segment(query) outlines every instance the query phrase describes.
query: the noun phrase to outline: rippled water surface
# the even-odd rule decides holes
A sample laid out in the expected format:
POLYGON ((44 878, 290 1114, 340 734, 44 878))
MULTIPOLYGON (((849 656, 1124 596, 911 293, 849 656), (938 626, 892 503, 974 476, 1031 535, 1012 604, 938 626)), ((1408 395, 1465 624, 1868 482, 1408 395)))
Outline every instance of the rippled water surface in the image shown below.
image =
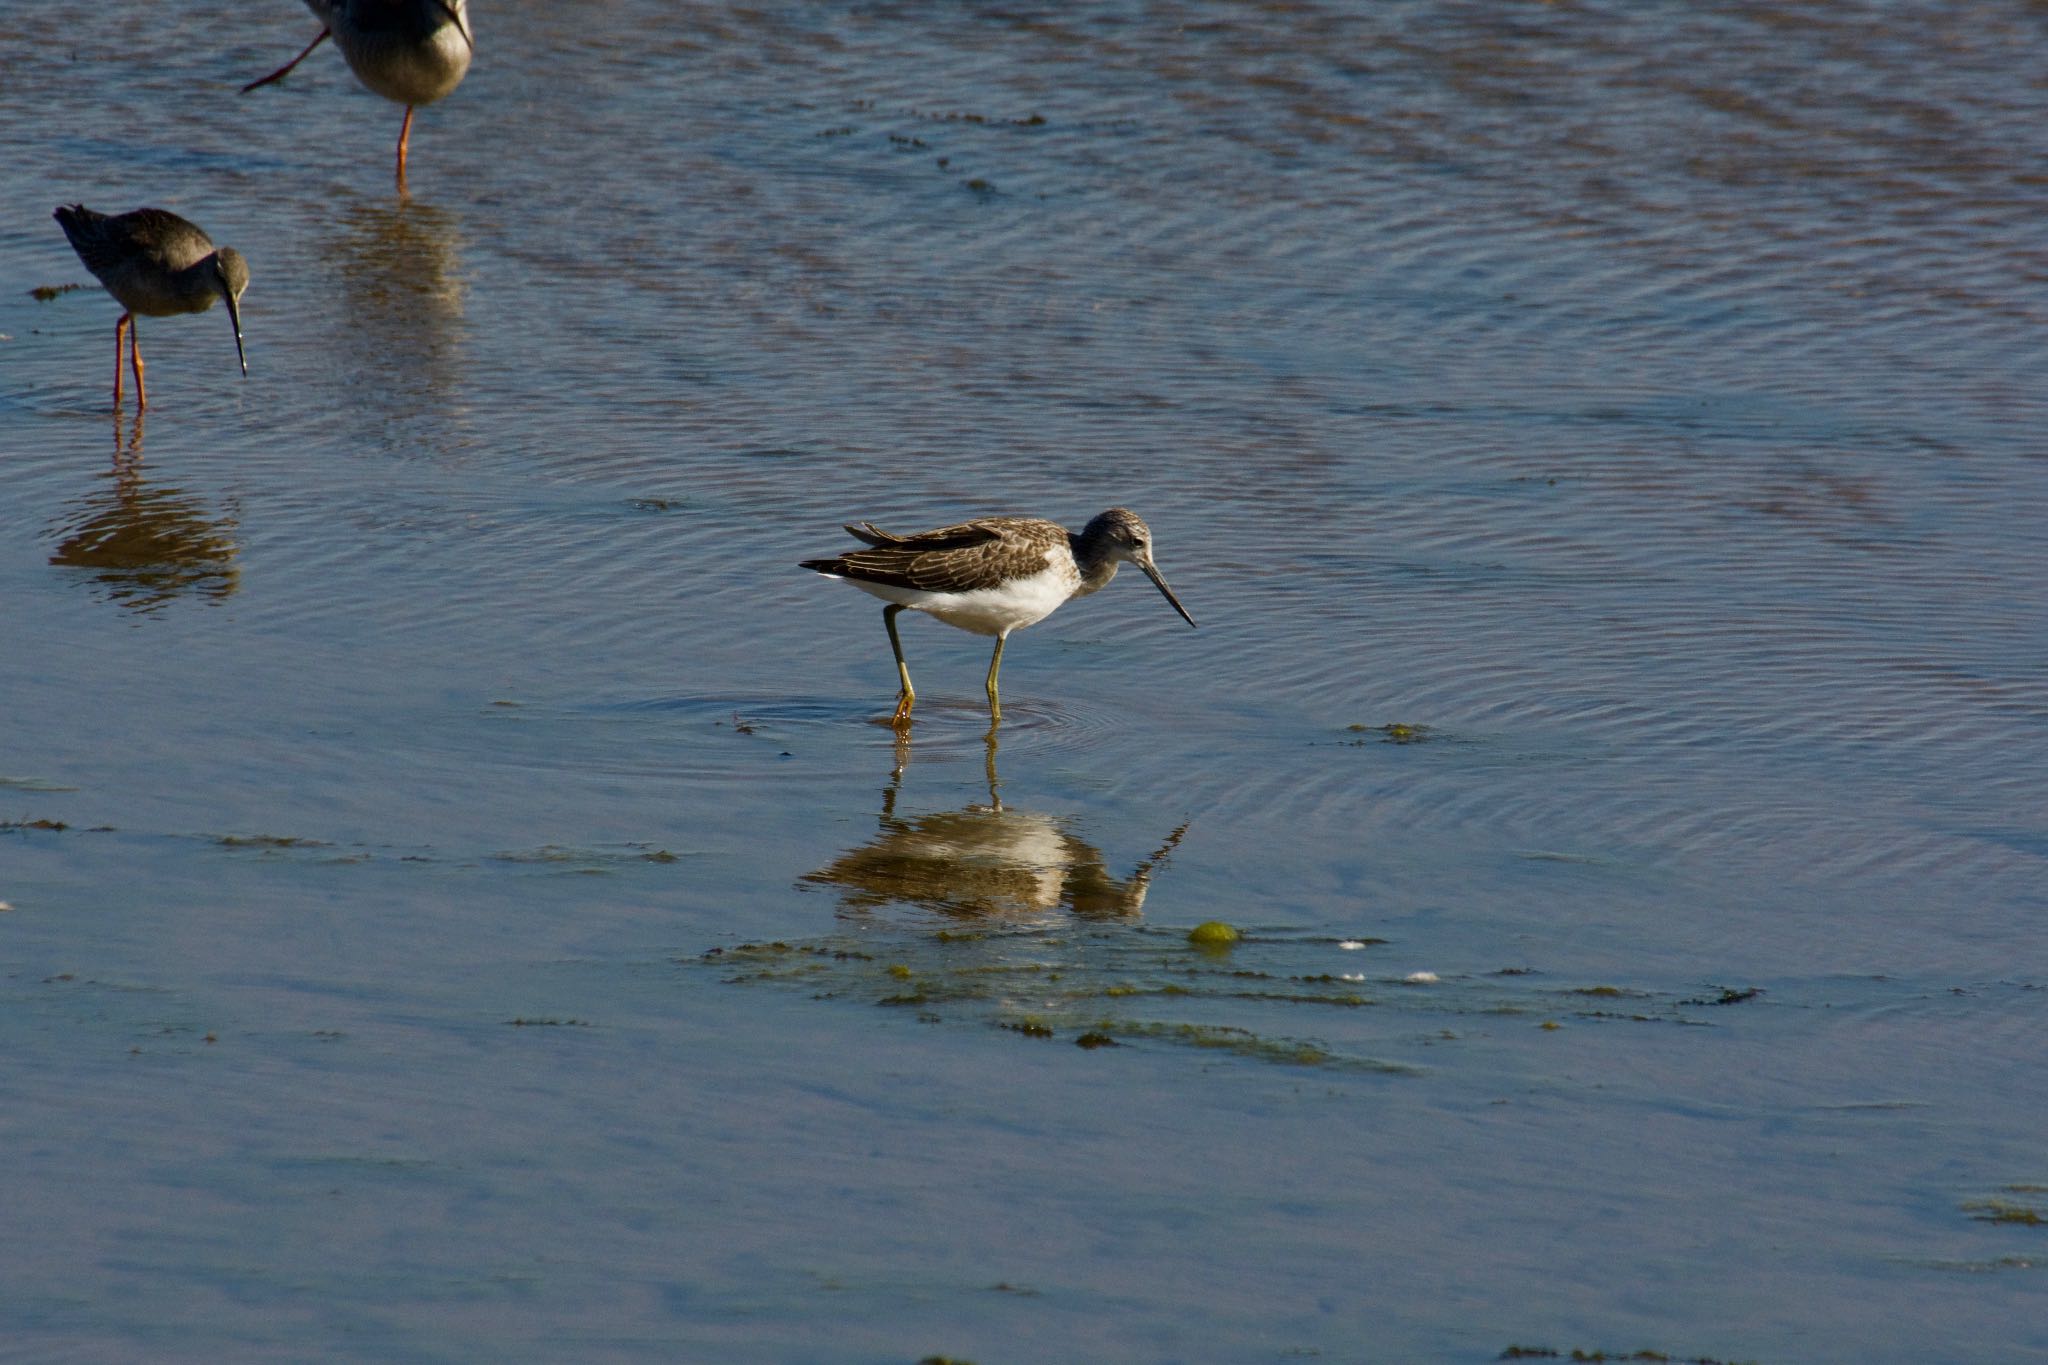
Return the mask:
POLYGON ((2048 1359, 2048 1034, 2048 488, 2042 383, 2048 302, 2048 11, 2037 4, 541 4, 479 0, 470 78, 414 122, 409 196, 391 183, 398 118, 323 47, 283 85, 238 95, 316 31, 289 2, 80 8, 35 0, 0 10, 0 621, 0 1114, 12 1232, 0 1244, 0 1356, 29 1359, 1490 1360, 1510 1345, 1774 1361, 2048 1359), (907 743, 889 732, 894 673, 873 600, 796 569, 859 517, 905 531, 999 510, 1081 521, 1115 503, 1145 515, 1194 632, 1135 573, 1010 641, 1002 729, 985 736, 986 642, 912 616, 902 632, 921 698, 907 743), (110 411, 112 304, 48 216, 68 202, 178 210, 248 257, 246 381, 222 314, 142 321, 152 407, 110 411), (1205 953, 1185 935, 1212 919, 1245 937, 1205 953))

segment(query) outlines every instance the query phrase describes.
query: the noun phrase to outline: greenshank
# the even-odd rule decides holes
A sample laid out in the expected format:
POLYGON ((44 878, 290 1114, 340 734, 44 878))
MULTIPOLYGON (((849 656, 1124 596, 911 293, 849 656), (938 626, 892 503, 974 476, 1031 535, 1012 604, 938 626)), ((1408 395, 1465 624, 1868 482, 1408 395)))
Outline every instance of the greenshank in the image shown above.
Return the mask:
POLYGON ((907 727, 915 696, 897 632, 896 617, 906 609, 924 611, 948 625, 997 639, 986 681, 992 723, 1001 719, 997 679, 1005 642, 1010 632, 1044 619, 1068 599, 1097 592, 1112 580, 1121 562, 1135 563, 1190 626, 1196 625, 1153 563, 1151 534, 1145 523, 1129 509, 1113 508, 1093 518, 1078 535, 1049 520, 1017 517, 983 518, 907 537, 894 536, 864 521, 844 528, 868 547, 832 558, 801 561, 800 567, 845 580, 888 603, 882 614, 899 672, 900 690, 892 724, 907 727))

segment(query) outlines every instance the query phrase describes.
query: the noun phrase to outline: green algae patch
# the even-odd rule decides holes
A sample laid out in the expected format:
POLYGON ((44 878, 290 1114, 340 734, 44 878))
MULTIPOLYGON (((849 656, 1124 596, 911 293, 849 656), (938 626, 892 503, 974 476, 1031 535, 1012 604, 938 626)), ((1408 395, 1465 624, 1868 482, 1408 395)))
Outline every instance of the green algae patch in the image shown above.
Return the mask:
POLYGON ((1630 1351, 1616 1351, 1576 1348, 1568 1352, 1546 1347, 1511 1345, 1503 1349, 1497 1360, 1566 1359, 1575 1362, 1644 1362, 1650 1365, 1755 1365, 1755 1362, 1739 1362, 1704 1356, 1682 1357, 1647 1348, 1630 1351))
POLYGON ((1347 732, 1363 736, 1350 742, 1354 747, 1374 742, 1400 744, 1420 743, 1433 738, 1435 732, 1428 726, 1396 722, 1376 726, 1364 724, 1352 724, 1346 727, 1347 732))
POLYGON ((989 126, 1003 125, 1030 128, 1043 127, 1048 120, 1036 112, 1024 117, 1005 117, 965 111, 930 111, 913 108, 909 112, 911 117, 942 123, 958 123, 989 126))
POLYGON ((1270 928, 1222 953, 1192 952, 1186 928, 1123 922, 1092 923, 1066 918, 1028 923, 988 916, 966 930, 955 921, 906 925, 862 914, 836 932, 813 938, 728 944, 676 962, 713 967, 725 984, 800 991, 813 1002, 908 1008, 918 1021, 1071 1041, 1082 1051, 1117 1045, 1158 1053, 1170 1048, 1275 1065, 1364 1074, 1421 1074, 1423 1047, 1461 1046, 1464 1038, 1486 1036, 1484 1019, 1513 1019, 1522 1027, 1707 1024, 1676 995, 1619 981, 1572 989, 1524 972, 1446 977, 1424 990, 1390 990, 1375 996, 1364 974, 1326 971, 1332 960, 1347 961, 1327 934, 1298 934, 1270 928))
POLYGON ((1187 934, 1188 942, 1198 947, 1208 949, 1226 949, 1239 943, 1242 938, 1240 931, 1228 923, 1218 920, 1211 920, 1199 924, 1187 934))
POLYGON ((1316 994, 1245 990, 1230 993, 1230 998, 1296 1004, 1331 1006, 1354 1008, 1372 1005, 1376 1003, 1373 999, 1351 992, 1344 992, 1333 994, 1316 994))
POLYGON ((1975 1220, 1992 1223, 2030 1226, 2041 1226, 2048 1221, 2038 1209, 2001 1200, 1986 1200, 1966 1204, 1961 1207, 1975 1220))
POLYGON ((1186 996, 1194 993, 1188 986, 1175 982, 1145 985, 1123 982, 1101 988, 1097 993, 1104 999, 1132 999, 1146 997, 1161 997, 1186 996))
MULTIPOLYGON (((1420 1073, 1420 1068, 1339 1053, 1319 1042, 1261 1034, 1246 1028, 1225 1025, 1156 1021, 1137 1021, 1114 1024, 1116 1034, 1210 1051, 1217 1051, 1252 1060, 1296 1067, 1411 1075, 1420 1073)), ((1098 1031, 1108 1036, 1108 1027, 1098 1031)))
POLYGON ((1127 1031, 1137 1035, 1204 1049, 1225 1051, 1237 1055, 1301 1066, 1320 1066, 1332 1061, 1332 1054, 1318 1044, 1293 1039, 1264 1037, 1249 1030, 1232 1026, 1177 1023, 1148 1023, 1128 1027, 1127 1031))
POLYGON ((867 956, 842 947, 838 949, 809 944, 794 944, 776 940, 762 943, 742 943, 728 948, 716 947, 706 951, 699 960, 706 964, 732 969, 725 981, 736 984, 764 981, 792 981, 830 975, 837 964, 853 961, 867 962, 867 956))
POLYGON ((636 842, 610 846, 588 847, 546 844, 530 849, 505 850, 490 855, 491 861, 518 866, 527 866, 574 874, 601 875, 623 866, 638 863, 665 865, 678 863, 689 855, 636 842))
POLYGON ((12 777, 0 774, 0 789, 49 793, 66 793, 79 791, 78 787, 35 777, 12 777))
POLYGON ((1688 999, 1679 1003, 1694 1006, 1727 1006, 1746 1002, 1757 998, 1763 994, 1761 988, 1750 987, 1741 989, 1721 987, 1717 997, 1688 999))

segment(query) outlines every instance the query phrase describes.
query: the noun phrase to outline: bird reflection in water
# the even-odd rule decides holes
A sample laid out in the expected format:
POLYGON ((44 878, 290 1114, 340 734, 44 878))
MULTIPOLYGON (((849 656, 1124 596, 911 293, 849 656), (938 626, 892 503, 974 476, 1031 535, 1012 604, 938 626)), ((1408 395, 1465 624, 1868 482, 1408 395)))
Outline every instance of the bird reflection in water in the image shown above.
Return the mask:
POLYGON ((896 765, 883 795, 878 836, 802 878, 801 883, 835 888, 843 912, 862 913, 890 906, 910 906, 958 919, 1039 920, 1063 911, 1089 918, 1135 917, 1141 912, 1152 877, 1184 835, 1186 823, 1168 833, 1161 846, 1122 879, 1111 873, 1101 851, 1072 832, 1069 819, 1006 806, 997 794, 995 731, 986 737, 989 801, 907 819, 894 812, 908 753, 908 742, 898 739, 896 765))
POLYGON ((183 594, 219 602, 238 589, 236 521, 231 514, 213 514, 203 501, 178 489, 148 486, 142 475, 143 416, 138 412, 124 440, 118 413, 115 419, 115 455, 112 468, 98 477, 104 483, 77 500, 53 532, 62 538, 49 562, 54 566, 87 570, 107 600, 140 614, 156 611, 183 594))
POLYGON ((383 403, 391 417, 405 419, 446 408, 449 396, 460 392, 466 284, 463 274, 461 222, 455 215, 434 206, 407 200, 397 204, 358 202, 341 207, 332 222, 332 235, 323 256, 340 275, 332 294, 339 305, 325 315, 333 325, 324 344, 334 361, 331 371, 363 402, 383 403))

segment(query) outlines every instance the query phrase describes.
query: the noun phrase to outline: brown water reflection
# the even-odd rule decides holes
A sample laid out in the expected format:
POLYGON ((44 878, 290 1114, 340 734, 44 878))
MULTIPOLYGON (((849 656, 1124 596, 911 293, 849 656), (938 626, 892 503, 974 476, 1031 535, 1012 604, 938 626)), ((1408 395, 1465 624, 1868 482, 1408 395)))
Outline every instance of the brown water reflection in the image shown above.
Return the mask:
POLYGON ((52 565, 89 570, 104 599, 135 612, 149 613, 186 593, 217 602, 233 594, 239 585, 235 515, 211 510, 203 500, 180 489, 148 486, 142 472, 143 416, 138 412, 125 436, 117 414, 115 425, 116 452, 112 467, 99 476, 100 485, 74 502, 53 530, 63 538, 49 560, 52 565))
POLYGON ((1088 918, 1136 917, 1141 913, 1153 875, 1182 838, 1187 824, 1177 827, 1126 877, 1115 876, 1101 850, 1073 832, 1070 818, 1006 806, 999 797, 994 730, 986 738, 989 801, 907 819, 895 813, 910 746, 899 740, 896 765, 883 791, 878 834, 867 843, 847 850, 826 866, 799 879, 803 884, 837 887, 842 912, 863 913, 889 906, 911 906, 955 918, 1035 921, 1064 910, 1088 918))
POLYGON ((341 305, 328 334, 338 373, 357 383, 371 379, 389 396, 387 405, 395 418, 414 414, 422 398, 450 391, 461 373, 467 288, 463 270, 464 237, 460 217, 446 210, 407 199, 396 202, 356 201, 338 210, 322 253, 338 273, 333 292, 341 305))

